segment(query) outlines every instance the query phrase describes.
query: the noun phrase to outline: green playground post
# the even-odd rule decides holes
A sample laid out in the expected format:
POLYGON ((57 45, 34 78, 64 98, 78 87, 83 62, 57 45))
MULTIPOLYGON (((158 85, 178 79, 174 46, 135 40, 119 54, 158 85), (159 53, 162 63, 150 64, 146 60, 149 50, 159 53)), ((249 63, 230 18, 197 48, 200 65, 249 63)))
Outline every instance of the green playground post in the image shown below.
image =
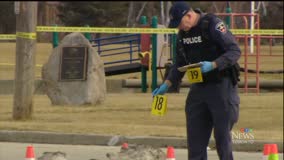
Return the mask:
MULTIPOLYGON (((156 87, 157 89, 157 34, 152 34, 152 67, 151 65, 152 69, 152 90, 153 92, 156 87)), ((152 28, 158 28, 158 20, 157 16, 153 16, 152 19, 152 28)))
MULTIPOLYGON (((53 48, 57 47, 59 43, 59 36, 58 32, 53 32, 53 38, 52 45, 53 43, 53 48)), ((55 24, 54 26, 56 27, 58 25, 55 24)))
MULTIPOLYGON (((85 32, 84 35, 86 38, 87 39, 90 41, 91 37, 91 34, 87 32, 85 32)), ((89 27, 89 25, 85 25, 85 27, 89 27)))
MULTIPOLYGON (((225 23, 226 23, 228 28, 230 29, 231 27, 231 16, 229 15, 225 17, 225 23)), ((230 6, 230 2, 228 0, 227 3, 226 13, 232 13, 232 10, 230 6)))
MULTIPOLYGON (((143 93, 146 93, 147 91, 147 70, 143 65, 141 68, 141 89, 143 93)), ((140 23, 142 25, 147 25, 147 17, 145 16, 141 16, 140 23)), ((150 68, 150 63, 149 66, 150 68)))

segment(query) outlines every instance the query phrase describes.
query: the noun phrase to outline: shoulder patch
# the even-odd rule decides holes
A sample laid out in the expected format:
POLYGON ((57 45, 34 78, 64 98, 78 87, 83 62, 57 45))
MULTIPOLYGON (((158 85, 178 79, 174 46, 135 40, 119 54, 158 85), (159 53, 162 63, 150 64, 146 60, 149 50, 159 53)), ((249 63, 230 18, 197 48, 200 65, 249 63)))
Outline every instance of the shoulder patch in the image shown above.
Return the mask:
POLYGON ((215 29, 216 30, 224 34, 228 31, 227 30, 226 25, 222 22, 220 22, 216 24, 215 29))

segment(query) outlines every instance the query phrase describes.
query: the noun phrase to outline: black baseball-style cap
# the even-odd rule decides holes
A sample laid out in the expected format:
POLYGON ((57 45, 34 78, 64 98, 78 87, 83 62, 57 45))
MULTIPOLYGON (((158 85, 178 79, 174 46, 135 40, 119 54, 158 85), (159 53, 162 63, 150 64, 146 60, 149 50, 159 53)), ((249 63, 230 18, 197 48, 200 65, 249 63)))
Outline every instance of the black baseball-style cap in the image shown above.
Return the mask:
POLYGON ((170 28, 174 28, 178 27, 179 23, 180 25, 181 20, 186 13, 190 10, 190 6, 185 2, 181 1, 179 2, 175 2, 171 8, 169 12, 170 18, 170 22, 168 27, 170 28))

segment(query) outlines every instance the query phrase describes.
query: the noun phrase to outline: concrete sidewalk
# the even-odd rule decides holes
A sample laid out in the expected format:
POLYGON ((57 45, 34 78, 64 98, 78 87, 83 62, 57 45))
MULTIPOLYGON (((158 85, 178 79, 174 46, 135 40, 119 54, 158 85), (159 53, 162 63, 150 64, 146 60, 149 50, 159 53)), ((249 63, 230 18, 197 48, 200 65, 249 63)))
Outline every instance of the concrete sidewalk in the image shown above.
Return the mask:
MULTIPOLYGON (((186 148, 186 138, 166 137, 139 136, 119 136, 107 135, 85 134, 67 134, 48 132, 19 131, 8 131, 2 130, 0 133, 0 142, 10 142, 33 143, 57 144, 80 145, 91 145, 114 146, 118 146, 125 142, 133 144, 139 144, 150 145, 154 147, 163 147, 172 146, 176 148, 186 148)), ((283 154, 283 141, 257 140, 248 142, 243 140, 242 143, 233 143, 233 151, 254 152, 262 152, 264 144, 270 143, 274 143, 278 145, 278 151, 283 154)), ((209 146, 211 149, 215 149, 215 144, 214 140, 210 140, 209 146)))
MULTIPOLYGON (((118 153, 120 150, 120 146, 109 146, 87 145, 70 145, 54 144, 22 143, 0 142, 0 160, 20 160, 24 159, 27 146, 31 145, 34 147, 35 157, 38 158, 45 152, 60 152, 65 153, 68 160, 110 160, 106 156, 107 153, 118 153)), ((234 151, 233 154, 235 160, 262 160, 262 152, 238 152, 234 151)), ((187 160, 187 149, 182 149, 174 148, 175 160, 187 160)), ((208 160, 219 160, 216 150, 208 150, 208 160)), ((159 148, 165 153, 167 153, 167 148, 159 148)), ((279 154, 279 160, 283 159, 283 154, 279 154)))

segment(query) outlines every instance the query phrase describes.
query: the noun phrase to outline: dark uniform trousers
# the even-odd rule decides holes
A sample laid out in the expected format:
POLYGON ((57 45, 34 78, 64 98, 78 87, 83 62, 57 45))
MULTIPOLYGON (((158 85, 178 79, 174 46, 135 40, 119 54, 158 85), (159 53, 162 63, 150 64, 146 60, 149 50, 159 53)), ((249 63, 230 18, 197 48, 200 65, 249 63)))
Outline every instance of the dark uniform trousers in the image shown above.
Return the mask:
POLYGON ((239 116, 239 106, 240 100, 237 91, 237 85, 233 86, 230 77, 225 77, 218 83, 200 83, 192 84, 186 102, 185 112, 186 112, 187 131, 188 149, 188 160, 207 160, 207 148, 212 131, 214 127, 214 137, 215 139, 217 152, 220 160, 233 160, 232 149, 231 130, 233 126, 237 121, 239 116))

